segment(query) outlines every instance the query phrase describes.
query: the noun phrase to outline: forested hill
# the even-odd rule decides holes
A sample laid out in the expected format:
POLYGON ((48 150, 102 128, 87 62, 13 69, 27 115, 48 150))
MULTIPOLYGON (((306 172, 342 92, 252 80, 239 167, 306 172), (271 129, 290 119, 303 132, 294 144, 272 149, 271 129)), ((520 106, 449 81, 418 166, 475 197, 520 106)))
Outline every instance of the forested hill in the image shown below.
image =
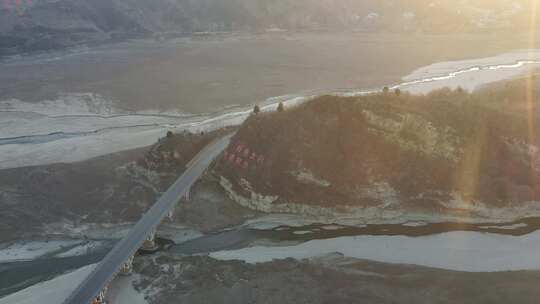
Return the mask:
POLYGON ((419 96, 389 92, 351 98, 324 96, 285 111, 252 115, 242 126, 218 168, 222 184, 238 202, 252 208, 269 212, 295 212, 325 215, 343 212, 349 215, 359 212, 369 218, 383 214, 390 217, 406 214, 446 215, 487 217, 513 215, 517 216, 519 212, 540 212, 538 208, 527 205, 540 199, 540 135, 535 131, 540 123, 539 109, 536 103, 531 104, 525 80, 517 80, 473 93, 446 89, 419 96))

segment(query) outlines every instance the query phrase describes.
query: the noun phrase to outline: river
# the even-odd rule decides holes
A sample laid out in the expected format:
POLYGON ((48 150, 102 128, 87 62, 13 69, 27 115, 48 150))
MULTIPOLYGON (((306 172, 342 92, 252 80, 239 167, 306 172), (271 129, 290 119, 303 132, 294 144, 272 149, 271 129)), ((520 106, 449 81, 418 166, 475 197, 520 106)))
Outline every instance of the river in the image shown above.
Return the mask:
MULTIPOLYGON (((268 229, 257 229, 245 226, 206 235, 171 246, 166 249, 169 253, 182 255, 207 254, 224 251, 243 249, 258 245, 262 246, 275 247, 296 245, 315 240, 329 240, 343 237, 360 236, 398 236, 419 237, 452 232, 478 232, 496 235, 517 236, 524 236, 540 229, 540 218, 527 218, 511 223, 454 223, 450 222, 436 223, 413 222, 402 224, 372 224, 361 226, 348 226, 321 224, 314 224, 303 226, 293 226, 281 225, 268 229)), ((39 258, 35 260, 0 263, 0 297, 16 292, 41 281, 45 281, 68 271, 98 262, 106 253, 112 244, 90 254, 62 258, 58 257, 39 258)))
POLYGON ((522 236, 540 230, 540 218, 526 218, 512 223, 461 223, 449 222, 435 223, 413 222, 401 224, 370 224, 359 226, 350 226, 319 224, 314 224, 303 226, 292 226, 282 225, 269 229, 255 229, 248 227, 242 227, 204 236, 175 245, 170 248, 170 252, 180 254, 204 254, 218 251, 245 248, 254 244, 262 244, 267 243, 271 246, 278 246, 294 244, 315 240, 321 240, 352 236, 399 236, 418 237, 459 231, 476 232, 512 236, 522 236))

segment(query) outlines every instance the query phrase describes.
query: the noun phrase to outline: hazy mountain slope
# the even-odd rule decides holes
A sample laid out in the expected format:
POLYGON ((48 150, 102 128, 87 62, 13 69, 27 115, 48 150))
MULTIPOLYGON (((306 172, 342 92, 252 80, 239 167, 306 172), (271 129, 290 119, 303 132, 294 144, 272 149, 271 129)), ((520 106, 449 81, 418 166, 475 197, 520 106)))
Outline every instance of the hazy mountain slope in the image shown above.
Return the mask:
POLYGON ((508 30, 523 29, 529 26, 530 3, 524 0, 516 1, 505 0, 491 1, 480 0, 459 2, 447 0, 432 1, 424 0, 369 0, 365 1, 343 0, 278 0, 274 1, 256 0, 108 0, 43 0, 25 1, 5 0, 0 10, 0 55, 59 48, 79 44, 104 42, 132 37, 144 37, 159 34, 187 34, 204 31, 259 31, 271 28, 294 30, 336 29, 380 31, 447 32, 484 30, 489 29, 508 30))

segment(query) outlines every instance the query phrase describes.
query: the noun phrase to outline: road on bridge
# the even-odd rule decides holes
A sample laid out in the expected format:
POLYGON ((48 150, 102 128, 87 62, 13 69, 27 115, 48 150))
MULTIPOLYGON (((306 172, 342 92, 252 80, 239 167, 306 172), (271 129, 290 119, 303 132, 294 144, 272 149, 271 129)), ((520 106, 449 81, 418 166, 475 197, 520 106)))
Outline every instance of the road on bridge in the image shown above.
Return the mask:
POLYGON ((147 212, 143 216, 140 220, 130 231, 127 236, 117 243, 115 246, 87 277, 64 302, 64 304, 84 304, 91 303, 116 275, 121 267, 140 247, 149 234, 153 232, 167 214, 181 199, 189 190, 192 185, 199 179, 208 167, 217 156, 226 149, 233 134, 229 134, 212 142, 199 152, 188 165, 186 171, 177 180, 147 212))

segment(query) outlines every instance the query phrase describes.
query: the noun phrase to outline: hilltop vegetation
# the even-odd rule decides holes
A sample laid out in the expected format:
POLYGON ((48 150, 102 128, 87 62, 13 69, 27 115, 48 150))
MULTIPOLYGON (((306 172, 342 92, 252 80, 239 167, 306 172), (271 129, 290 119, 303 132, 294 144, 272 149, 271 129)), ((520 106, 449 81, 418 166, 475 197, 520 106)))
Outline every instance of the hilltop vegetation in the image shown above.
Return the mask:
POLYGON ((247 165, 226 159, 221 161, 217 171, 222 175, 222 183, 236 200, 249 207, 270 212, 306 212, 318 215, 336 211, 357 212, 382 212, 392 216, 415 213, 487 216, 489 208, 516 208, 540 199, 540 159, 538 137, 533 131, 540 121, 536 100, 530 105, 527 100, 536 96, 536 88, 529 94, 525 89, 528 82, 537 87, 534 79, 497 84, 474 93, 446 89, 435 91, 425 96, 397 95, 391 92, 351 98, 323 96, 281 113, 277 112, 254 115, 247 120, 234 139, 228 154, 235 153, 236 146, 242 149, 234 156, 247 159, 247 165), (259 163, 251 162, 246 156, 245 149, 257 155, 264 155, 266 161, 259 163))

